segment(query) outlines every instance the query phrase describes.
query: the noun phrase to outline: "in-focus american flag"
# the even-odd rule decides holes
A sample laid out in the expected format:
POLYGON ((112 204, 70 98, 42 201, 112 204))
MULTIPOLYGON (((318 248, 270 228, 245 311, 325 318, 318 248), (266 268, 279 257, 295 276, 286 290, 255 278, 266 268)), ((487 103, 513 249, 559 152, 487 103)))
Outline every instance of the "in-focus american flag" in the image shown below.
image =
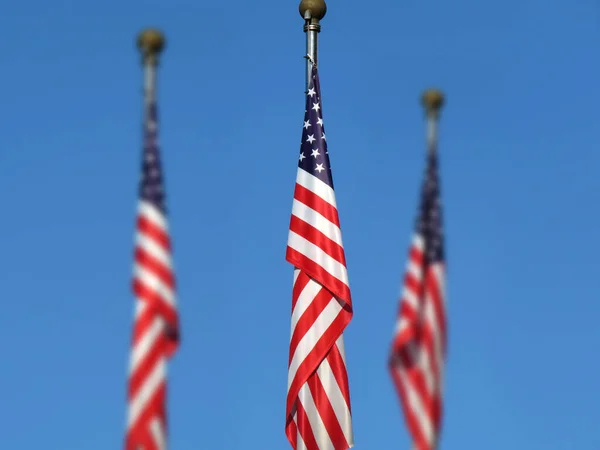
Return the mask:
POLYGON ((145 134, 137 222, 133 286, 135 297, 135 312, 128 384, 128 414, 125 450, 167 450, 166 389, 167 361, 177 348, 179 339, 178 315, 175 299, 175 283, 171 259, 171 246, 166 217, 164 188, 157 139, 157 109, 154 100, 148 100, 146 106, 145 134))
POLYGON ((443 378, 446 348, 445 278, 444 245, 438 171, 438 160, 434 141, 431 135, 425 177, 422 187, 420 210, 417 218, 415 234, 412 241, 389 364, 391 375, 399 395, 407 424, 415 450, 434 450, 437 446, 441 426, 443 378))
POLYGON ((306 102, 306 107, 286 258, 295 267, 294 275, 286 416, 286 435, 294 450, 345 450, 353 446, 353 438, 348 378, 346 369, 343 332, 353 315, 344 252, 322 117, 320 88, 317 69, 313 66, 306 102))

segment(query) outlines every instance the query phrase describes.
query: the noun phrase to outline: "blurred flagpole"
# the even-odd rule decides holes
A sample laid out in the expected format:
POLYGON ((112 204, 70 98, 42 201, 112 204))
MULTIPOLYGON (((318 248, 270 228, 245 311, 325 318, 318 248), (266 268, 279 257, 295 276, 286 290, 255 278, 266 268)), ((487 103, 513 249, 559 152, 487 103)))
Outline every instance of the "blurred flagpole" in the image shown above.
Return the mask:
MULTIPOLYGON (((142 63, 144 74, 144 99, 146 104, 156 100, 156 79, 157 67, 159 64, 159 56, 165 45, 165 40, 163 35, 158 30, 148 29, 140 33, 138 37, 137 44, 142 57, 142 63)), ((144 111, 148 110, 145 104, 144 111)))
POLYGON ((442 92, 436 89, 428 89, 422 94, 421 101, 424 108, 427 120, 427 146, 428 152, 437 152, 438 130, 438 123, 441 109, 444 103, 444 96, 442 92))

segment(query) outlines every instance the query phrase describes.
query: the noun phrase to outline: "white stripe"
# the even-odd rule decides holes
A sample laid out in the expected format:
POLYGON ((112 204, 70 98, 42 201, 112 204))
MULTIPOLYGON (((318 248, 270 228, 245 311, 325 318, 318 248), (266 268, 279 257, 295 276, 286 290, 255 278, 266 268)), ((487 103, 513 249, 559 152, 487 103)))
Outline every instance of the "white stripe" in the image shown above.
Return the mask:
POLYGON ((147 302, 143 300, 139 299, 135 299, 135 303, 134 320, 136 320, 143 314, 147 307, 147 302))
POLYGON ((419 306, 419 302, 418 298, 416 294, 412 289, 407 286, 405 286, 402 296, 402 300, 401 301, 407 304, 416 310, 419 306))
POLYGON ((299 391, 298 399, 305 411, 319 450, 335 450, 321 417, 318 411, 307 383, 305 383, 299 391))
POLYGON ((298 322, 306 310, 311 304, 317 294, 318 294, 322 287, 320 284, 312 279, 311 278, 299 295, 294 308, 292 312, 291 321, 291 327, 290 340, 293 335, 293 333, 298 322))
POLYGON ((300 365, 312 350, 318 341, 335 320, 340 313, 342 309, 338 301, 332 297, 328 304, 317 318, 310 328, 298 343, 290 363, 288 377, 288 391, 300 365))
POLYGON ((444 268, 442 264, 436 264, 432 265, 431 269, 435 276, 441 297, 441 303, 445 310, 446 298, 446 281, 445 272, 444 268))
POLYGON ((410 259, 407 265, 406 272, 406 273, 412 276, 416 281, 421 282, 422 280, 423 275, 422 266, 419 264, 411 260, 410 259))
POLYGON ((345 284, 348 285, 348 277, 346 267, 342 264, 330 256, 319 247, 292 231, 290 231, 288 237, 288 246, 297 251, 320 266, 331 275, 345 284))
POLYGON ((151 422, 150 426, 150 430, 152 434, 155 443, 158 450, 167 450, 167 446, 165 433, 161 421, 157 416, 151 422))
POLYGON ((159 337, 163 329, 164 325, 163 319, 159 317, 155 317, 150 326, 132 349, 130 363, 130 375, 134 372, 145 356, 147 356, 156 341, 159 337))
POLYGON ((174 308, 175 308, 175 297, 173 292, 170 287, 163 283, 162 280, 150 271, 145 269, 144 267, 138 264, 135 264, 134 269, 134 277, 138 279, 144 286, 158 294, 163 300, 174 308))
POLYGON ((292 210, 292 215, 312 226, 318 230, 327 237, 339 245, 343 247, 341 231, 340 228, 318 212, 294 198, 292 210))
POLYGON ((396 321, 396 326, 394 332, 394 338, 403 332, 409 327, 409 323, 410 323, 405 317, 401 317, 396 321))
POLYGON ((335 207, 336 207, 336 202, 334 190, 328 185, 316 177, 300 168, 299 167, 297 174, 296 182, 313 193, 320 197, 325 201, 335 207))
POLYGON ((336 343, 339 352, 343 361, 344 365, 346 365, 345 351, 345 347, 343 335, 342 333, 337 340, 336 343))
MULTIPOLYGON (((425 345, 415 348, 416 343, 412 342, 405 348, 410 354, 410 359, 418 365, 420 371, 424 377, 428 395, 434 395, 439 389, 439 382, 444 363, 441 348, 441 331, 437 324, 435 313, 430 295, 427 293, 424 300, 423 307, 423 313, 424 323, 431 332, 433 339, 433 354, 429 351, 425 345), (440 371, 439 374, 433 372, 432 359, 436 360, 436 364, 440 371)), ((409 326, 410 321, 405 318, 401 318, 398 322, 396 331, 396 335, 400 333, 409 326)))
POLYGON ((412 246, 416 247, 417 250, 422 251, 424 250, 424 241, 423 237, 419 234, 414 234, 412 240, 412 246))
POLYGON ((298 427, 297 413, 295 413, 293 418, 295 425, 296 423, 296 427, 297 433, 296 431, 297 439, 297 450, 308 450, 307 446, 303 440, 301 435, 299 425, 298 427))
MULTIPOLYGON (((442 331, 439 325, 441 318, 437 316, 436 312, 433 305, 433 301, 429 290, 428 289, 425 298, 425 319, 432 331, 433 337, 433 355, 428 355, 429 357, 434 359, 440 372, 436 379, 441 380, 441 376, 443 372, 444 362, 442 348, 442 331)), ((432 372, 430 368, 428 372, 432 372)))
POLYGON ((411 360, 416 362, 416 364, 419 368, 419 372, 423 375, 427 395, 432 396, 435 394, 436 388, 435 386, 436 382, 436 377, 432 368, 431 360, 433 356, 424 345, 415 350, 416 345, 410 345, 408 348, 411 354, 411 360))
POLYGON ((318 378, 321 380, 322 385, 334 411, 336 418, 350 447, 352 447, 353 441, 352 421, 350 411, 340 388, 335 378, 329 362, 325 358, 317 369, 318 378))
POLYGON ((293 278, 293 285, 295 286, 297 280, 300 273, 300 270, 296 268, 294 269, 293 278))
MULTIPOLYGON (((431 362, 431 358, 435 358, 438 367, 441 369, 443 362, 441 351, 440 330, 435 319, 435 313, 430 295, 426 294, 422 306, 424 323, 431 332, 433 339, 433 345, 435 354, 433 356, 424 346, 417 349, 414 348, 414 342, 406 348, 411 354, 411 360, 418 364, 424 376, 428 394, 433 394, 436 390, 436 381, 437 377, 433 372, 431 362)), ((401 333, 410 326, 411 321, 405 317, 401 316, 397 322, 394 337, 401 333)))
POLYGON ((416 419, 424 437, 429 445, 431 444, 434 438, 434 434, 433 425, 430 419, 426 414, 421 400, 418 394, 413 388, 409 378, 406 373, 401 367, 397 367, 396 372, 400 378, 402 384, 405 390, 408 404, 411 411, 416 419))
POLYGON ((131 429, 135 424, 139 416, 144 410, 151 398, 159 387, 166 377, 166 361, 164 357, 162 357, 153 368, 134 398, 130 400, 129 406, 128 425, 128 429, 131 429))
POLYGON ((166 218, 162 212, 158 209, 151 203, 143 200, 140 200, 138 207, 138 214, 144 217, 154 224, 160 228, 165 232, 169 231, 168 230, 168 226, 166 218))
POLYGON ((167 250, 153 238, 140 232, 136 233, 136 246, 141 248, 152 257, 157 260, 168 269, 172 269, 172 265, 171 256, 170 252, 167 250))

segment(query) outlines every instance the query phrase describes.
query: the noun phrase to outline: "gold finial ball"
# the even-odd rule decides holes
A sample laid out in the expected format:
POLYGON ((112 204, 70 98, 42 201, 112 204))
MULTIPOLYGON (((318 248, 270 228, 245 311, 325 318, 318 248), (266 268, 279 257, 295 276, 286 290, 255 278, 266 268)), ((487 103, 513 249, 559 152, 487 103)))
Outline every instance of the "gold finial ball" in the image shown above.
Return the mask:
POLYGON ((164 49, 166 41, 164 36, 159 30, 150 28, 142 31, 138 36, 137 45, 140 50, 143 54, 150 55, 157 55, 164 49))
POLYGON ((311 15, 311 18, 318 20, 322 20, 327 11, 327 7, 324 0, 301 0, 299 7, 299 11, 301 16, 305 18, 306 11, 310 11, 311 15))
POLYGON ((435 89, 427 89, 422 95, 421 101, 424 107, 428 113, 430 112, 437 113, 441 109, 444 104, 445 100, 444 95, 441 90, 435 89))

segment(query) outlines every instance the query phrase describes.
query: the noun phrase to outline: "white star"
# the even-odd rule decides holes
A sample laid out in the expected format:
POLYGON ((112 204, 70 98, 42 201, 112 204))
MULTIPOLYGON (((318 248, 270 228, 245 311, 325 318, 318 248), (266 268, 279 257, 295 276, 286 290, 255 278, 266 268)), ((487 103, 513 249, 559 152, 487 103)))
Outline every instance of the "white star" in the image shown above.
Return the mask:
POLYGON ((323 122, 322 118, 319 117, 317 121, 318 125, 323 126, 323 122))
POLYGON ((155 158, 154 159, 154 155, 151 153, 147 153, 145 158, 148 163, 149 163, 153 162, 155 158))
POLYGON ((155 131, 157 129, 157 125, 155 121, 149 121, 148 123, 148 127, 149 131, 155 131))
POLYGON ((319 149, 313 149, 311 155, 312 156, 316 158, 316 157, 320 155, 319 151, 317 150, 319 149))
POLYGON ((309 135, 307 138, 307 142, 311 143, 312 145, 312 142, 316 140, 314 136, 315 135, 309 135))
POLYGON ((314 103, 312 109, 318 112, 318 111, 320 108, 320 106, 318 102, 316 103, 314 103))
POLYGON ((308 129, 311 125, 310 126, 310 121, 308 120, 304 122, 304 129, 308 129))
POLYGON ((303 151, 300 155, 299 160, 302 161, 306 158, 304 155, 303 151))
POLYGON ((307 93, 311 97, 315 95, 316 93, 314 89, 315 88, 310 88, 307 93))
POLYGON ((322 139, 325 140, 326 140, 326 136, 324 132, 322 135, 322 139))
POLYGON ((325 170, 323 166, 323 164, 317 164, 315 170, 319 172, 320 173, 324 170, 325 170))

